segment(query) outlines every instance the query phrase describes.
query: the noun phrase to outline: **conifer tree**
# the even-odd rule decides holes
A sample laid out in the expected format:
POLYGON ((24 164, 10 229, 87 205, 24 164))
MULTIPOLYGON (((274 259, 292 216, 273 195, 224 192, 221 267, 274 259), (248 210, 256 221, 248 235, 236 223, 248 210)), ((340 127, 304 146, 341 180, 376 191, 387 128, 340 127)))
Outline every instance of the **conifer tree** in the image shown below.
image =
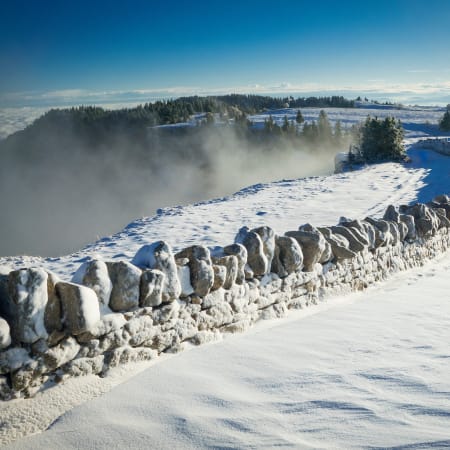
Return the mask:
POLYGON ((387 117, 383 120, 376 118, 372 118, 369 116, 366 120, 362 128, 361 134, 360 151, 360 155, 365 161, 372 162, 392 160, 398 161, 403 159, 405 155, 405 149, 403 143, 403 139, 404 135, 402 126, 400 121, 396 121, 393 117, 387 117))
POLYGON ((301 124, 304 122, 304 118, 300 110, 297 111, 296 119, 296 123, 300 125, 301 124))
POLYGON ((318 125, 318 134, 321 140, 325 142, 330 141, 332 137, 332 133, 331 126, 326 113, 324 110, 321 110, 319 114, 318 125))
POLYGON ((450 105, 447 105, 447 110, 444 114, 439 123, 439 128, 443 131, 450 131, 450 105))

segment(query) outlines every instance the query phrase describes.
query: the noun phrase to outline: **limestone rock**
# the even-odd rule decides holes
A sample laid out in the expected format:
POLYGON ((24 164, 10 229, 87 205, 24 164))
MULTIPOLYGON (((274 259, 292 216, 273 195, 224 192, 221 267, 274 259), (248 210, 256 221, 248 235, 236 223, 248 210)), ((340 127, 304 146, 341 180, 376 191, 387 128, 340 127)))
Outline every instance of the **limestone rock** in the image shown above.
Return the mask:
POLYGON ((0 317, 0 350, 3 350, 10 346, 11 343, 10 328, 7 322, 7 321, 0 317))
POLYGON ((248 254, 246 248, 242 244, 236 243, 224 247, 223 252, 227 255, 231 255, 237 258, 238 265, 236 277, 235 283, 239 284, 243 284, 245 281, 245 273, 244 269, 247 262, 248 254))
POLYGON ((365 246, 370 246, 370 239, 367 232, 367 228, 363 222, 359 220, 352 220, 350 221, 342 222, 339 224, 349 229, 356 238, 365 246))
POLYGON ((76 340, 72 337, 68 337, 63 341, 58 344, 58 345, 47 350, 42 356, 46 366, 49 371, 52 371, 66 363, 74 359, 80 350, 80 346, 76 340))
POLYGON ((326 242, 322 234, 318 230, 314 231, 290 231, 284 234, 285 236, 293 238, 299 243, 303 254, 303 262, 305 271, 309 272, 314 271, 315 264, 319 262, 326 247, 325 242, 326 242))
POLYGON ((225 255, 227 256, 215 257, 212 258, 214 263, 219 266, 224 266, 226 269, 226 274, 223 286, 224 289, 230 289, 235 283, 237 279, 239 271, 239 264, 238 257, 234 255, 225 255))
POLYGON ((183 258, 183 265, 179 265, 177 259, 177 270, 179 282, 180 282, 181 290, 179 297, 184 298, 188 297, 193 294, 194 294, 194 290, 191 283, 190 273, 190 269, 188 265, 189 260, 187 258, 183 258))
POLYGON ((12 321, 14 317, 15 310, 15 306, 12 301, 9 294, 8 278, 9 270, 8 268, 8 273, 0 273, 0 315, 8 321, 12 321))
POLYGON ((105 359, 104 355, 97 355, 99 356, 88 358, 89 357, 78 358, 74 360, 69 362, 63 367, 63 371, 69 375, 74 377, 90 375, 91 374, 100 374, 103 369, 104 359, 105 359))
POLYGON ((48 299, 47 284, 48 275, 44 270, 31 268, 14 271, 9 274, 8 285, 9 283, 9 293, 14 309, 14 316, 10 323, 12 338, 18 342, 29 343, 33 343, 40 339, 46 339, 48 335, 44 324, 45 311, 48 299))
POLYGON ((400 220, 399 218, 399 222, 397 224, 398 229, 400 237, 401 242, 405 241, 406 237, 407 238, 409 230, 407 224, 400 220))
POLYGON ((223 286, 224 286, 226 279, 227 273, 227 269, 226 267, 222 265, 218 265, 214 264, 213 266, 214 276, 214 282, 211 291, 215 291, 223 286))
POLYGON ((62 308, 65 326, 72 335, 77 335, 87 331, 94 327, 100 319, 100 312, 98 299, 94 291, 90 288, 72 283, 60 282, 56 284, 56 291, 61 301, 62 308))
POLYGON ((124 346, 113 350, 109 353, 105 359, 105 364, 110 368, 118 366, 120 364, 149 360, 153 359, 157 357, 157 352, 149 348, 133 348, 124 346))
POLYGON ((433 210, 435 213, 439 221, 439 228, 450 228, 450 219, 448 218, 447 217, 447 213, 445 209, 443 208, 434 208, 433 210))
POLYGON ((439 221, 432 209, 421 203, 416 204, 411 206, 402 206, 400 209, 403 214, 407 214, 413 216, 415 221, 416 228, 417 234, 420 237, 425 238, 435 234, 435 233, 439 227, 439 221))
POLYGON ((432 200, 435 202, 441 204, 450 204, 450 198, 449 196, 445 194, 442 194, 437 196, 432 200))
POLYGON ((13 397, 14 393, 9 384, 7 377, 3 376, 0 376, 0 400, 5 401, 9 400, 13 397))
POLYGON ((389 231, 392 237, 392 245, 396 245, 401 241, 400 237, 401 238, 398 226, 396 222, 388 221, 389 229, 389 231))
POLYGON ((247 264, 255 276, 262 276, 267 273, 269 269, 267 256, 264 252, 264 245, 260 235, 253 231, 249 231, 244 234, 242 228, 237 235, 236 240, 239 240, 246 249, 247 251, 247 264))
POLYGON ((332 260, 333 256, 332 249, 330 244, 326 239, 325 242, 325 249, 323 252, 319 261, 320 264, 324 264, 332 260))
POLYGON ((110 278, 107 264, 100 260, 92 260, 82 264, 72 278, 72 283, 81 284, 94 290, 98 298, 101 305, 108 306, 110 301, 111 294, 113 287, 112 282, 110 278))
POLYGON ((327 240, 331 247, 334 258, 338 261, 346 259, 351 259, 355 257, 357 253, 351 250, 350 250, 348 241, 343 236, 335 235, 331 235, 327 240))
POLYGON ((390 227, 387 221, 380 219, 375 219, 371 217, 365 217, 365 221, 373 226, 375 231, 375 248, 378 248, 382 246, 387 246, 391 243, 393 238, 390 231, 390 227))
POLYGON ((267 261, 267 271, 270 271, 271 266, 275 251, 275 234, 272 228, 265 226, 260 227, 250 230, 259 235, 263 244, 263 252, 266 257, 267 261))
POLYGON ((155 269, 159 270, 165 274, 165 281, 162 293, 162 303, 171 302, 178 298, 181 293, 181 289, 176 262, 171 248, 169 244, 163 241, 159 241, 149 245, 145 245, 138 251, 133 259, 132 263, 137 266, 143 269, 155 269))
POLYGON ((77 335, 77 341, 81 343, 85 343, 89 341, 106 335, 122 329, 124 325, 130 323, 131 319, 128 323, 127 321, 122 313, 108 313, 110 314, 103 315, 100 319, 95 325, 91 327, 89 331, 81 334, 77 335))
POLYGON ((271 270, 279 276, 283 278, 296 271, 302 269, 303 265, 303 252, 298 242, 294 238, 286 236, 275 236, 275 252, 271 270))
POLYGON ((139 305, 142 307, 153 306, 157 306, 162 304, 162 294, 164 286, 165 280, 165 274, 159 270, 153 269, 149 269, 142 272, 140 283, 140 296, 139 305))
POLYGON ((356 253, 364 250, 368 244, 368 240, 363 240, 360 235, 355 228, 349 228, 342 226, 332 226, 331 229, 332 233, 340 235, 346 238, 349 243, 349 249, 356 253))
POLYGON ((203 246, 198 245, 194 245, 183 250, 176 255, 177 258, 188 258, 189 262, 190 276, 191 284, 196 295, 203 297, 208 294, 214 283, 214 272, 210 255, 209 249, 203 246))
POLYGON ((63 329, 62 316, 61 303, 59 298, 56 294, 55 286, 59 279, 56 275, 52 273, 48 273, 47 284, 47 289, 48 299, 47 304, 45 309, 44 320, 45 327, 49 336, 53 335, 54 336, 63 329))
POLYGON ((0 374, 7 374, 19 369, 24 366, 32 362, 29 353, 23 348, 12 347, 0 353, 0 374))
POLYGON ((110 308, 114 311, 123 311, 133 309, 139 306, 141 273, 141 270, 132 264, 124 261, 119 261, 117 262, 107 262, 108 273, 112 283, 112 289, 109 304, 110 308))
POLYGON ((397 224, 400 220, 400 215, 397 208, 395 206, 391 205, 390 204, 387 208, 383 217, 384 220, 388 221, 397 222, 397 224))

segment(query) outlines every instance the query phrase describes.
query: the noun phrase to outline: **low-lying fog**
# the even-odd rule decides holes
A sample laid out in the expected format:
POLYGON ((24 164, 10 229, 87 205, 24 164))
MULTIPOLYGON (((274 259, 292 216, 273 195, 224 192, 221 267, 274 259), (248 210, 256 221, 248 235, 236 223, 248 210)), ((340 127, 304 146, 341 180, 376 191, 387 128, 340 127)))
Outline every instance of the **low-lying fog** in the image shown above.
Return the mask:
POLYGON ((287 141, 277 149, 262 149, 241 138, 231 127, 214 127, 197 138, 161 137, 149 143, 148 149, 136 149, 126 139, 117 141, 100 151, 95 151, 78 142, 76 136, 71 136, 69 145, 67 134, 61 139, 38 136, 45 150, 39 152, 15 150, 14 154, 2 155, 0 174, 1 197, 0 242, 0 255, 23 255, 57 256, 77 250, 100 237, 118 232, 135 218, 154 215, 157 208, 190 203, 228 195, 248 185, 282 179, 332 173, 334 149, 311 150, 297 148, 287 141))

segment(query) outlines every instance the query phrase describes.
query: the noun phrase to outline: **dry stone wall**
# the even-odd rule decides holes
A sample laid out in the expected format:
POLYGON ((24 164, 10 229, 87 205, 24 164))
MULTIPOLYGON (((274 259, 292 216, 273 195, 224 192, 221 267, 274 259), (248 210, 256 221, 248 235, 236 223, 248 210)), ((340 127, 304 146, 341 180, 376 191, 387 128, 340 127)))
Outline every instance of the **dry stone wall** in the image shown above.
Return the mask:
POLYGON ((450 198, 443 194, 429 203, 387 208, 383 218, 368 217, 363 220, 341 219, 337 226, 317 228, 307 223, 281 236, 265 226, 250 230, 246 226, 239 230, 234 243, 224 247, 210 249, 201 245, 195 245, 174 254, 169 244, 161 241, 142 247, 131 262, 88 261, 82 265, 71 280, 62 280, 40 268, 27 268, 0 275, 0 396, 2 400, 30 396, 68 378, 90 374, 105 375, 110 368, 127 362, 153 359, 163 352, 178 352, 187 344, 198 345, 218 338, 224 333, 243 332, 258 320, 283 317, 290 309, 304 308, 329 295, 363 289, 393 273, 420 265, 446 251, 450 245, 450 198))
POLYGON ((425 139, 417 142, 416 146, 418 146, 429 149, 448 156, 450 155, 450 138, 436 138, 434 139, 425 139))

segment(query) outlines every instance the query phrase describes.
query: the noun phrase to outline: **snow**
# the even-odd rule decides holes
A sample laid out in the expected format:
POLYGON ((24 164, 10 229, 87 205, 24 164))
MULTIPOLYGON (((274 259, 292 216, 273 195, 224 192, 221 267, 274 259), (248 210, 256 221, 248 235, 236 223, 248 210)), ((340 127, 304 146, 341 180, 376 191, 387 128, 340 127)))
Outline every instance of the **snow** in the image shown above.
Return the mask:
MULTIPOLYGON (((449 446, 450 386, 448 371, 450 328, 450 303, 448 299, 448 275, 450 258, 450 253, 424 267, 406 272, 365 292, 336 298, 288 315, 287 319, 262 322, 244 334, 236 334, 193 350, 114 370, 105 378, 90 376, 69 380, 26 401, 20 400, 0 404, 0 444, 38 432, 53 424, 47 431, 18 441, 8 448, 224 448, 259 448, 281 446, 308 448, 347 448, 403 446, 422 448, 449 446)), ((12 267, 41 266, 68 280, 81 264, 91 259, 130 261, 142 246, 161 240, 167 241, 176 251, 194 244, 217 246, 231 244, 242 225, 252 228, 269 225, 280 235, 307 222, 317 226, 338 224, 339 217, 362 218, 368 215, 382 215, 388 205, 430 200, 434 195, 450 192, 450 158, 412 145, 431 130, 423 123, 442 113, 431 109, 401 111, 410 122, 407 141, 412 162, 408 164, 388 163, 365 167, 358 171, 329 176, 280 181, 248 187, 229 197, 182 207, 163 208, 157 216, 138 219, 116 235, 104 238, 74 254, 56 258, 1 258, 0 264, 12 267)), ((350 123, 367 117, 365 109, 335 112, 350 123)), ((314 113, 302 108, 304 117, 314 113)), ((215 336, 205 334, 205 341, 215 336)))
POLYGON ((61 417, 46 432, 18 442, 9 448, 105 448, 270 448, 281 446, 300 448, 346 448, 408 446, 415 448, 445 447, 449 445, 448 420, 450 413, 450 382, 448 378, 448 342, 450 338, 450 307, 448 293, 449 254, 444 258, 420 269, 407 272, 366 292, 335 299, 290 315, 288 319, 265 322, 245 334, 234 335, 220 342, 183 353, 154 365, 107 394, 72 410, 61 417))
POLYGON ((7 321, 0 317, 0 350, 1 350, 8 347, 11 343, 10 328, 7 322, 7 321))

